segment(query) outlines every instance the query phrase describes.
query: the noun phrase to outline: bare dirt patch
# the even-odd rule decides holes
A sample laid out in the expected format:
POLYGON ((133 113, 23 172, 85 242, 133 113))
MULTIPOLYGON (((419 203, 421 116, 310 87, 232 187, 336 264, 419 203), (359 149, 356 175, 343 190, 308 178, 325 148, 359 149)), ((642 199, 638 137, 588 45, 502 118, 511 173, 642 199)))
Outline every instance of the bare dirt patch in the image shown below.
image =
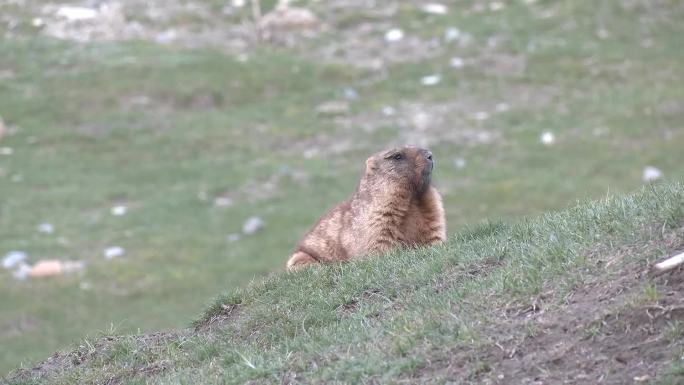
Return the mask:
MULTIPOLYGON (((487 327, 484 334, 489 336, 489 343, 464 349, 454 349, 447 360, 435 361, 420 372, 420 378, 444 377, 458 383, 510 384, 589 383, 620 384, 644 382, 661 377, 678 358, 684 344, 684 299, 681 295, 684 290, 684 267, 657 277, 650 275, 648 267, 626 257, 648 250, 627 248, 597 262, 601 266, 609 265, 604 273, 572 291, 559 302, 550 289, 527 303, 510 304, 491 318, 498 320, 487 327)), ((681 238, 666 237, 665 245, 681 249, 681 238)), ((653 252, 656 245, 651 244, 645 247, 653 252)))
POLYGON ((233 322, 238 318, 239 318, 242 311, 242 305, 238 304, 223 304, 220 311, 214 314, 210 317, 202 321, 195 326, 195 331, 201 333, 210 333, 215 330, 221 329, 228 323, 233 322))
MULTIPOLYGON (((135 343, 137 348, 142 350, 140 354, 147 354, 149 359, 125 370, 114 372, 111 377, 107 379, 106 384, 117 384, 128 378, 138 375, 147 375, 165 370, 168 366, 168 362, 160 358, 166 345, 173 340, 180 338, 182 332, 157 332, 149 334, 134 336, 108 336, 100 338, 92 343, 85 343, 70 352, 57 352, 47 359, 30 369, 20 369, 10 374, 10 378, 17 382, 23 381, 44 380, 57 377, 63 372, 73 368, 86 365, 95 360, 105 360, 119 344, 124 343, 128 340, 135 343)), ((104 362, 102 365, 107 366, 104 362)))

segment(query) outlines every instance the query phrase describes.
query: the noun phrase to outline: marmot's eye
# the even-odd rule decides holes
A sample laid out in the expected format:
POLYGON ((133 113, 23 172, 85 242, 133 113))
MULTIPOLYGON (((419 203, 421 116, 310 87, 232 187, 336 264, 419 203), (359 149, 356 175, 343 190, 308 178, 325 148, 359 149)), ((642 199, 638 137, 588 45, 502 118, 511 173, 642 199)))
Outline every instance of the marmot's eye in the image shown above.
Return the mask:
POLYGON ((399 160, 403 159, 403 155, 401 154, 395 154, 392 158, 395 160, 399 160))

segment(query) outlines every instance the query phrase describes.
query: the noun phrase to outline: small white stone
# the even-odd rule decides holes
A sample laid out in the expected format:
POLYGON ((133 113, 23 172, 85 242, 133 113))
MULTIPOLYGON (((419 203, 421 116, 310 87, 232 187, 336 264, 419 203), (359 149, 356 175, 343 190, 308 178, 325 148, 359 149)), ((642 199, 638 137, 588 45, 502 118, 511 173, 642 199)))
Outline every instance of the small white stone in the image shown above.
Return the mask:
POLYGON ((433 14, 444 15, 448 13, 448 8, 446 5, 439 3, 427 3, 427 4, 422 5, 421 10, 426 13, 433 14))
POLYGON ((14 152, 12 148, 10 147, 1 147, 0 150, 0 155, 12 155, 14 152))
POLYGON ((348 87, 344 89, 344 95, 346 99, 350 100, 357 99, 358 97, 358 93, 354 88, 348 87))
POLYGON ((651 182, 662 178, 662 171, 659 169, 653 166, 647 166, 643 169, 642 178, 644 182, 651 182))
POLYGON ((124 205, 116 205, 118 206, 113 206, 110 210, 111 215, 118 216, 122 216, 126 214, 127 212, 127 207, 124 205))
POLYGON ((394 107, 390 106, 384 106, 382 109, 382 114, 385 116, 393 116, 396 114, 396 110, 394 107))
POLYGON ((97 10, 90 8, 85 7, 69 6, 61 6, 57 11, 57 16, 64 18, 70 21, 81 21, 93 19, 97 16, 97 10))
POLYGON ((155 41, 158 43, 162 44, 166 44, 174 42, 178 37, 177 33, 174 29, 170 29, 159 33, 155 36, 155 41))
POLYGON ((482 121, 487 120, 489 117, 490 116, 488 112, 484 111, 478 111, 473 116, 475 120, 482 121))
POLYGON ((464 67, 465 63, 463 59, 459 57, 452 57, 449 62, 449 65, 453 68, 460 68, 464 67))
POLYGON ((441 80, 441 76, 436 74, 435 75, 431 75, 425 76, 421 79, 421 84, 425 86, 431 86, 439 84, 441 80))
POLYGON ((18 267, 17 269, 12 272, 12 276, 17 280, 22 281, 26 280, 29 276, 29 274, 32 269, 30 265, 23 263, 21 263, 18 267))
POLYGON ((217 207, 227 207, 232 206, 234 202, 231 198, 227 197, 218 197, 214 199, 214 205, 217 207))
POLYGON ((111 246, 104 249, 104 255, 105 259, 110 260, 124 255, 125 251, 126 250, 121 247, 117 246, 111 246))
POLYGON ((400 29, 396 28, 390 30, 385 33, 385 40, 389 42, 396 42, 402 40, 404 37, 404 32, 400 29))
POLYGON ((85 268, 85 262, 76 260, 69 260, 65 261, 62 261, 62 272, 65 274, 70 274, 79 272, 83 272, 85 268))
POLYGON ((495 107, 497 112, 505 112, 509 110, 510 109, 510 105, 508 103, 502 102, 500 103, 498 103, 495 107))
POLYGON ((237 8, 241 8, 245 6, 246 2, 246 0, 232 0, 232 6, 237 8))
POLYGON ((38 229, 39 232, 46 234, 52 234, 54 231, 54 226, 51 224, 47 222, 42 222, 44 223, 39 224, 38 229))
POLYGON ((552 132, 548 131, 544 131, 540 136, 540 142, 543 144, 548 146, 554 144, 555 140, 555 136, 552 132))
POLYGON ((451 27, 447 28, 444 34, 444 40, 447 42, 451 42, 455 41, 459 39, 461 35, 461 33, 459 29, 454 27, 451 27))
POLYGON ((257 216, 252 216, 245 221, 242 227, 242 232, 247 235, 251 235, 254 234, 260 230, 265 226, 265 222, 261 218, 257 216))
POLYGON ((466 164, 466 160, 464 158, 460 157, 453 159, 454 166, 458 169, 462 169, 464 168, 466 164))
POLYGON ((12 269, 17 265, 22 263, 26 260, 27 256, 26 252, 20 251, 11 251, 3 257, 2 264, 3 268, 8 269, 12 269))
POLYGON ((45 23, 43 19, 38 17, 34 17, 31 22, 32 26, 37 27, 42 27, 45 23))
POLYGON ((319 154, 319 149, 315 148, 308 148, 310 149, 306 149, 303 153, 303 157, 306 159, 311 159, 319 154))
POLYGON ((419 111, 413 115, 411 120, 413 125, 416 129, 420 131, 424 131, 428 129, 433 123, 433 119, 430 114, 424 111, 419 111))
POLYGON ((492 11, 498 11, 504 8, 504 4, 503 3, 498 1, 494 1, 494 2, 489 3, 489 9, 492 11))
POLYGON ((603 40, 608 38, 610 34, 609 33, 606 29, 602 28, 601 28, 595 32, 598 38, 603 40))

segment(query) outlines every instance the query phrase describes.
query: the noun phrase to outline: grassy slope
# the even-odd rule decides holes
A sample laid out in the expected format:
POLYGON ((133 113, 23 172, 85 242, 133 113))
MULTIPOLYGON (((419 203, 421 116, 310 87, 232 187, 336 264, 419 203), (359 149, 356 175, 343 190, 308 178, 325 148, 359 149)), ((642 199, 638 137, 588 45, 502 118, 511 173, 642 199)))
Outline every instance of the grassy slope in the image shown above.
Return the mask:
MULTIPOLYGON (((198 383, 322 383, 377 383, 457 380, 477 382, 497 379, 503 358, 479 361, 480 352, 519 332, 529 337, 547 333, 543 317, 522 325, 502 316, 535 303, 542 306, 547 317, 573 304, 568 299, 590 285, 594 293, 589 301, 599 303, 597 282, 610 287, 613 281, 631 294, 623 301, 607 301, 582 325, 571 325, 600 346, 599 335, 607 332, 611 316, 627 318, 629 312, 644 313, 666 303, 659 290, 669 282, 642 275, 654 260, 684 246, 684 185, 670 184, 647 189, 638 193, 591 202, 563 211, 516 223, 492 223, 465 230, 450 238, 443 246, 395 253, 360 262, 275 275, 218 298, 196 323, 196 329, 151 336, 112 336, 97 340, 85 340, 75 352, 56 355, 38 371, 21 373, 8 384, 48 383, 53 384, 122 382, 171 384, 198 383), (632 288, 619 278, 634 273, 641 277, 632 288), (497 330, 508 325, 517 325, 504 333, 497 330), (626 274, 628 265, 635 270, 626 274)), ((684 350, 682 315, 673 311, 671 321, 649 334, 665 340, 659 360, 646 359, 647 346, 623 369, 598 372, 586 368, 589 382, 603 375, 608 382, 632 380, 620 376, 626 371, 631 376, 646 374, 667 384, 684 380, 680 357, 684 350)), ((539 375, 549 374, 548 361, 539 375)), ((553 375, 565 375, 562 368, 553 375)), ((643 328, 648 321, 633 327, 643 328)))
MULTIPOLYGON (((129 333, 185 326, 215 292, 245 285, 251 280, 280 268, 296 239, 325 208, 351 191, 363 158, 370 152, 407 139, 402 121, 411 121, 411 106, 417 104, 429 111, 446 104, 447 113, 419 137, 431 139, 438 164, 436 182, 444 194, 451 232, 486 218, 513 218, 562 207, 578 199, 639 187, 643 166, 656 165, 672 180, 684 179, 683 87, 674 86, 683 83, 682 8, 677 2, 635 3, 626 8, 620 1, 603 2, 598 10, 592 1, 515 3, 498 12, 466 12, 474 2, 455 1, 448 16, 426 16, 407 3, 365 40, 384 49, 383 32, 391 26, 402 26, 410 35, 439 40, 448 26, 456 26, 473 37, 471 45, 444 44, 435 58, 389 65, 377 72, 319 60, 316 48, 339 41, 335 28, 296 50, 252 48, 246 64, 214 47, 188 49, 145 42, 96 42, 80 44, 47 38, 31 25, 31 6, 42 2, 29 0, 26 7, 0 3, 2 42, 0 49, 0 114, 9 126, 19 129, 0 141, 15 152, 0 158, 0 255, 15 249, 28 251, 32 262, 45 258, 80 259, 89 263, 85 275, 19 283, 0 270, 0 372, 37 359, 75 340, 104 332, 129 333), (358 91, 346 123, 315 113, 318 102, 341 97, 346 86, 358 91), (261 215, 268 223, 263 232, 230 244, 226 239, 251 215, 261 215), (526 64, 521 72, 500 70, 482 58, 493 57, 499 61, 522 56, 526 64), (102 248, 113 245, 126 247, 126 256, 112 262, 103 261, 102 248), (441 72, 443 82, 430 88, 420 86, 420 77, 441 72), (471 141, 466 133, 491 132, 497 140, 486 144, 471 141), (558 144, 546 148, 537 141, 543 130, 554 131, 558 144), (109 216, 110 207, 123 202, 131 208, 125 217, 109 216), (214 208, 213 199, 224 194, 234 199, 234 207, 214 208), (461 56, 471 64, 458 71, 448 66, 450 56, 461 56), (401 118, 385 119, 379 111, 385 104, 396 107, 401 118), (55 235, 38 234, 36 226, 45 220, 55 225, 55 235), (20 25, 10 32, 4 18, 16 15, 20 25), (321 151, 311 159, 303 158, 302 151, 315 146, 321 151), (472 115, 485 109, 490 119, 476 122, 472 115), (511 110, 496 114, 493 107, 507 101, 511 110), (465 169, 451 167, 456 157, 466 158, 465 169), (351 149, 334 152, 336 143, 352 142, 351 149), (595 32, 602 27, 610 32, 606 39, 598 39, 595 32), (254 196, 271 184, 275 190, 254 196), (491 38, 500 42, 493 48, 488 45, 491 38)), ((378 20, 361 9, 342 18, 321 2, 311 5, 333 27, 346 31, 378 20)), ((213 18, 219 29, 234 21, 213 18)))

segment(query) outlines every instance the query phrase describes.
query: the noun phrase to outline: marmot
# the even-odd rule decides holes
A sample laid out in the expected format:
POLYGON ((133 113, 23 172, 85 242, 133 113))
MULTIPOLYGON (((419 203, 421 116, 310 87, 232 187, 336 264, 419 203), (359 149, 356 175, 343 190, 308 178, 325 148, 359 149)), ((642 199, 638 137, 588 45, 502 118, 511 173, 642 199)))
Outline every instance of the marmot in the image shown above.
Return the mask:
POLYGON ((431 151, 410 146, 382 151, 366 160, 365 170, 353 195, 324 214, 313 227, 299 241, 287 263, 287 269, 292 270, 306 265, 337 261, 343 261, 370 254, 383 253, 395 248, 438 243, 446 239, 444 211, 440 194, 431 184, 431 179, 434 163, 431 151))

